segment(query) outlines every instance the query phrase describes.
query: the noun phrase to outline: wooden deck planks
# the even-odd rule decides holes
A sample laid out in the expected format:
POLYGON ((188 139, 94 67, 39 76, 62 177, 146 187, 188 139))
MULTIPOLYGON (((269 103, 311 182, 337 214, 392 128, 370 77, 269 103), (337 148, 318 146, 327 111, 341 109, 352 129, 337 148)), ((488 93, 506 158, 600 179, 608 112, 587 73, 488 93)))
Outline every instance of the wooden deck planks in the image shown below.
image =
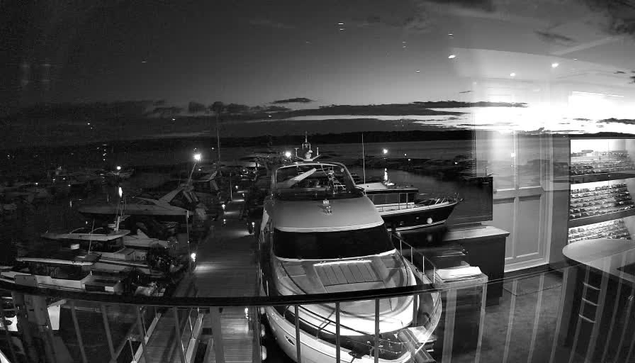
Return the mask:
MULTIPOLYGON (((254 235, 249 235, 243 221, 237 219, 239 213, 228 213, 225 224, 221 219, 213 224, 208 235, 198 247, 196 269, 182 283, 194 283, 195 289, 182 289, 178 291, 196 291, 196 296, 217 297, 254 296, 258 294, 257 280, 258 272, 255 250, 256 243, 254 235)), ((225 354, 225 362, 231 363, 254 362, 254 337, 243 307, 225 307, 221 313, 222 341, 225 354)), ((175 346, 176 336, 172 314, 169 310, 161 320, 147 345, 147 359, 152 362, 180 362, 180 356, 175 346)), ((211 317, 208 313, 203 322, 203 331, 211 331, 212 344, 207 345, 206 362, 217 362, 213 346, 219 342, 211 329, 211 317)), ((182 320, 180 325, 184 327, 187 322, 182 320)), ((204 336, 200 338, 204 341, 209 338, 204 336)))
MULTIPOLYGON (((221 314, 222 340, 225 356, 225 362, 230 363, 249 363, 253 362, 253 332, 249 327, 249 320, 247 319, 243 308, 237 307, 224 308, 221 314)), ((215 354, 212 350, 209 356, 209 362, 217 362, 215 354)), ((208 316, 204 324, 205 327, 211 327, 210 317, 208 316)), ((212 331, 213 344, 217 344, 218 340, 214 336, 212 331)), ((214 350, 213 346, 207 348, 214 350)))

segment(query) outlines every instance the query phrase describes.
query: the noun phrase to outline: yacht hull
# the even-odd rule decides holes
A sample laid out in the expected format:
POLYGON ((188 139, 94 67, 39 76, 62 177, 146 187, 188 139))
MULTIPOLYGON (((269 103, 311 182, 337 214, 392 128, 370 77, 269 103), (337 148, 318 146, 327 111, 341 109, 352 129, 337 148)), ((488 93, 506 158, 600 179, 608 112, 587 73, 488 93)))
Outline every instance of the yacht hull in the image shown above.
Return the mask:
MULTIPOLYGON (((286 319, 273 307, 266 307, 265 309, 268 322, 272 333, 278 344, 285 354, 293 360, 297 362, 296 332, 294 324, 286 319)), ((301 360, 304 363, 308 362, 311 363, 336 362, 336 358, 337 350, 336 346, 307 333, 300 328, 301 360)), ((340 362, 365 362, 370 363, 375 361, 374 357, 366 355, 358 358, 353 357, 350 350, 344 348, 340 348, 340 362)), ((411 355, 407 352, 399 358, 393 360, 379 359, 378 362, 391 362, 398 363, 410 361, 411 355)))
MULTIPOLYGON (((187 210, 172 210, 164 208, 137 208, 129 207, 125 209, 125 214, 133 216, 150 216, 161 221, 171 221, 184 223, 188 215, 187 210)), ((117 212, 116 206, 87 206, 85 207, 79 207, 78 210, 81 214, 104 220, 111 219, 113 215, 117 212)), ((195 213, 190 211, 189 215, 190 219, 195 213)))
POLYGON ((376 205, 376 207, 389 230, 403 231, 414 230, 439 225, 445 223, 459 202, 454 201, 452 202, 445 202, 433 205, 421 205, 413 204, 404 208, 396 205, 376 205))

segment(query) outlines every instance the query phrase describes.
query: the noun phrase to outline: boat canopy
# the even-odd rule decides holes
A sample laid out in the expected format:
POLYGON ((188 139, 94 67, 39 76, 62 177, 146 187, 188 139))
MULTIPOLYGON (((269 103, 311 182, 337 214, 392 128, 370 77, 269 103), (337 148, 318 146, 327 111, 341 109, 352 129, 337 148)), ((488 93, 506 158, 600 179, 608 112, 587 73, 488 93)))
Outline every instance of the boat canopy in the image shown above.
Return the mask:
POLYGON ((361 190, 357 188, 350 174, 344 165, 339 163, 324 163, 313 162, 309 163, 297 163, 279 168, 273 177, 272 184, 273 190, 277 198, 288 200, 314 199, 327 197, 332 198, 345 198, 358 197, 362 194, 361 190))

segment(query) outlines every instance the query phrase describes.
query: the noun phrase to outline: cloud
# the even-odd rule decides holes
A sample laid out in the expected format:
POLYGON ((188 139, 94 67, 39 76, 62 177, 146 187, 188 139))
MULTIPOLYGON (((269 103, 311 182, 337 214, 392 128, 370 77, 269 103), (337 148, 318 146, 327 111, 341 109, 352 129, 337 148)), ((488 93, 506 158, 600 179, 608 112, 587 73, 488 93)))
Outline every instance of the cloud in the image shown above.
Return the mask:
POLYGON ((548 31, 538 31, 538 30, 534 32, 540 39, 548 43, 552 43, 561 45, 565 46, 569 46, 577 41, 574 39, 554 32, 548 31))
POLYGON ((471 11, 476 11, 482 13, 492 13, 496 8, 493 2, 498 0, 411 0, 409 4, 414 8, 406 18, 396 17, 390 14, 381 16, 374 14, 369 15, 364 18, 351 19, 346 25, 352 25, 362 28, 377 26, 382 26, 400 29, 406 33, 422 34, 431 32, 437 25, 440 14, 450 13, 455 9, 465 9, 471 11))
POLYGON ((635 36, 635 7, 627 1, 617 0, 586 0, 584 3, 588 6, 590 10, 602 18, 598 25, 607 33, 613 35, 622 35, 635 36))
POLYGON ((296 98, 291 98, 289 99, 277 100, 270 103, 274 104, 279 104, 298 103, 309 103, 314 102, 313 100, 303 97, 300 97, 296 98))
POLYGON ((495 11, 494 1, 490 0, 424 0, 429 3, 447 5, 451 5, 460 7, 470 9, 482 10, 487 12, 491 12, 495 11))
POLYGON ((598 123, 618 123, 628 125, 635 125, 635 119, 624 119, 608 118, 610 119, 606 119, 598 121, 598 123))
POLYGON ((384 17, 377 15, 370 15, 365 18, 361 19, 357 18, 350 20, 345 24, 355 26, 361 28, 376 26, 381 26, 396 27, 398 28, 402 26, 402 21, 397 19, 391 19, 385 16, 384 17))
POLYGON ((288 24, 271 20, 272 19, 267 19, 262 18, 258 19, 252 19, 248 21, 251 25, 267 27, 279 29, 293 29, 296 27, 295 26, 288 24))

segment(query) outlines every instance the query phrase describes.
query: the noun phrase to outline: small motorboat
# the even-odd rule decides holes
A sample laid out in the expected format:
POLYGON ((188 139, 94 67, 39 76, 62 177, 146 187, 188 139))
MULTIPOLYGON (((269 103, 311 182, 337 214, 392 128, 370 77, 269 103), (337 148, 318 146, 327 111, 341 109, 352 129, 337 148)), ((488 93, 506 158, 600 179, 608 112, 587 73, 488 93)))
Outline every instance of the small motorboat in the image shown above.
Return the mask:
POLYGON ((201 219, 206 219, 206 208, 192 191, 190 187, 183 185, 171 191, 158 199, 139 196, 125 199, 118 203, 88 204, 82 205, 78 207, 78 211, 85 215, 107 218, 120 213, 133 216, 151 216, 163 220, 183 222, 196 214, 201 219))
POLYGON ((9 270, 0 271, 0 280, 17 284, 45 288, 74 291, 84 291, 117 294, 123 293, 124 287, 121 276, 114 276, 94 274, 92 268, 99 259, 99 255, 79 255, 59 252, 54 255, 16 257, 16 265, 9 270))
POLYGON ((161 278, 179 271, 184 267, 183 261, 171 254, 173 244, 167 241, 157 242, 161 240, 148 237, 139 230, 135 236, 129 236, 130 231, 123 229, 112 230, 109 228, 100 227, 93 229, 79 228, 68 233, 46 233, 41 236, 46 239, 57 241, 65 248, 88 254, 95 254, 101 257, 91 267, 97 271, 120 273, 132 269, 138 270, 152 277, 161 278))
POLYGON ((444 224, 460 201, 458 198, 445 196, 436 198, 438 197, 420 198, 418 189, 412 186, 400 186, 388 181, 374 181, 376 182, 360 183, 356 185, 362 188, 373 203, 389 229, 399 231, 403 231, 414 230, 444 224))

